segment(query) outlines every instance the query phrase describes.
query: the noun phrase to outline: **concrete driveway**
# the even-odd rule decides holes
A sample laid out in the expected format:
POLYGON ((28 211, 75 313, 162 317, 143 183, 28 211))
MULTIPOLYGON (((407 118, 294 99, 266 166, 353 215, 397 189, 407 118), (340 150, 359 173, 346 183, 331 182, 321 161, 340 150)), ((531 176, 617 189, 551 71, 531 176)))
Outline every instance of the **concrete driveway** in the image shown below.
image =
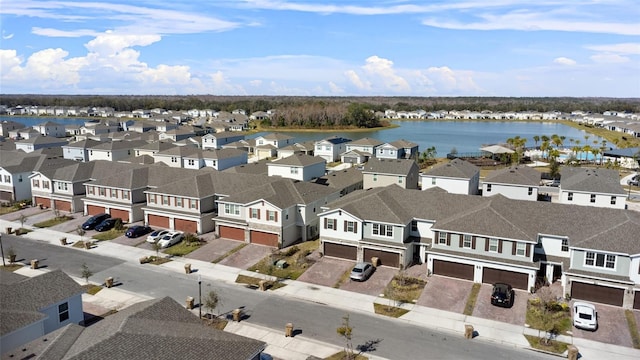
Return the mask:
POLYGON ((457 313, 463 313, 465 306, 473 284, 471 281, 435 275, 427 278, 427 283, 417 303, 419 305, 457 313))
POLYGON ((528 292, 521 290, 514 289, 515 295, 514 303, 511 308, 507 308, 491 305, 491 295, 493 287, 489 284, 482 284, 476 303, 472 316, 513 324, 516 325, 525 325, 526 315, 527 303, 530 296, 528 292))
POLYGON ((244 242, 219 238, 218 239, 212 238, 213 239, 207 240, 207 244, 192 252, 186 255, 186 259, 187 258, 210 262, 219 259, 224 256, 230 251, 244 244, 244 242))
POLYGON ((354 266, 356 262, 351 260, 328 257, 321 257, 296 280, 323 286, 332 287, 341 279, 343 274, 354 266))
POLYGON ((373 273, 368 280, 361 282, 348 280, 340 286, 340 290, 344 290, 359 293, 376 296, 383 294, 385 289, 389 283, 398 272, 397 268, 383 266, 379 266, 373 273))
POLYGON ((252 266, 271 253, 274 248, 255 244, 247 244, 243 248, 220 261, 219 264, 241 269, 245 270, 252 266))
MULTIPOLYGON (((624 312, 624 309, 617 307, 601 304, 594 304, 596 308, 597 312, 598 329, 594 332, 580 329, 573 327, 572 331, 575 338, 580 338, 628 347, 634 347, 624 312)), ((636 319, 640 319, 640 316, 636 316, 636 319)), ((573 317, 573 309, 571 313, 573 317)), ((574 305, 572 300, 571 305, 574 305)))

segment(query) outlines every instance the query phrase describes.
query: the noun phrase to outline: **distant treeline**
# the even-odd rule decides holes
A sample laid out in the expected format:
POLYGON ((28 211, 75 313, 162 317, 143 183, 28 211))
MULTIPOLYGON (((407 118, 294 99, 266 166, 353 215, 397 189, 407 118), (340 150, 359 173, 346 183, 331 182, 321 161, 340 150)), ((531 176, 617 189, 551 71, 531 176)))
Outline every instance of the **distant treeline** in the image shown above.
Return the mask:
POLYGON ((231 112, 236 109, 244 109, 248 115, 256 111, 277 110, 277 116, 269 121, 275 126, 297 126, 304 127, 345 126, 370 127, 379 125, 377 119, 369 114, 373 111, 383 111, 389 109, 397 111, 409 111, 421 109, 428 112, 442 110, 459 110, 504 112, 535 111, 541 112, 554 111, 569 112, 577 110, 599 113, 609 110, 621 112, 640 112, 640 98, 576 98, 562 97, 528 98, 493 97, 306 97, 284 96, 224 96, 202 95, 178 96, 156 96, 124 95, 120 96, 62 95, 0 95, 0 104, 13 107, 18 105, 100 107, 111 107, 118 111, 160 108, 170 110, 209 109, 231 112))

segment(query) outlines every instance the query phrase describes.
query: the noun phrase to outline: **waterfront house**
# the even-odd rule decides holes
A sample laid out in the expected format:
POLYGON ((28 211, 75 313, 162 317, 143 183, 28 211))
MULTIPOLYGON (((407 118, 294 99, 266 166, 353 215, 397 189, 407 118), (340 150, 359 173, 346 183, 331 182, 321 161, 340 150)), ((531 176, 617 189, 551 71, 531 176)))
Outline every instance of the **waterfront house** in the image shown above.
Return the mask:
POLYGON ((419 169, 415 161, 411 159, 388 159, 372 158, 369 162, 364 165, 362 170, 363 178, 363 183, 364 189, 368 189, 378 187, 383 187, 394 184, 407 189, 418 189, 419 169))
POLYGON ((482 184, 482 196, 486 197, 500 194, 512 199, 521 200, 537 201, 538 197, 538 192, 541 180, 541 173, 538 171, 527 166, 513 165, 506 168, 493 171, 487 175, 482 184))
POLYGON ((435 187, 441 188, 451 193, 475 195, 479 193, 479 180, 480 168, 466 161, 456 158, 447 163, 440 164, 424 171, 421 175, 421 189, 426 190, 435 187))
POLYGON ((365 157, 364 162, 368 161, 369 158, 375 156, 377 148, 384 143, 374 138, 367 137, 353 141, 346 144, 346 152, 356 151, 360 153, 365 157))
POLYGON ((403 139, 389 143, 386 143, 378 146, 374 157, 380 158, 391 159, 417 159, 419 154, 418 144, 403 139))
POLYGON ((33 125, 33 129, 37 131, 43 136, 62 138, 66 137, 65 128, 63 125, 50 121, 49 121, 35 125, 33 125))
POLYGON ((310 141, 299 143, 297 142, 291 145, 278 149, 277 154, 278 158, 283 158, 297 154, 301 153, 312 156, 314 155, 314 143, 316 142, 310 141))
POLYGON ((5 120, 0 122, 0 136, 6 137, 10 137, 9 132, 13 130, 16 130, 25 128, 24 124, 9 120, 5 120))
POLYGON ((337 136, 333 136, 319 141, 316 141, 314 145, 315 145, 314 155, 320 157, 324 159, 329 163, 335 162, 340 160, 340 154, 345 153, 347 143, 351 142, 351 139, 344 138, 337 136))

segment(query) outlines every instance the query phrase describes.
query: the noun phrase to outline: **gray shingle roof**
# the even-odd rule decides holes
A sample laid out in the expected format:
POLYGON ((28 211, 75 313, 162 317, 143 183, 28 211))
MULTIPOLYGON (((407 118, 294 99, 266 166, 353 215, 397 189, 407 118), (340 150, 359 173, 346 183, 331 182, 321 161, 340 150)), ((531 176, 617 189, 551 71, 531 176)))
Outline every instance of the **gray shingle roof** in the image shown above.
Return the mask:
POLYGON ((494 171, 488 174, 484 180, 485 183, 508 184, 528 186, 539 186, 541 179, 541 173, 538 171, 527 166, 514 165, 506 168, 494 171))
POLYGON ((374 138, 365 137, 360 139, 349 142, 348 145, 373 146, 378 146, 383 144, 384 143, 379 140, 374 138))
POLYGON ((18 279, 3 279, 0 285, 0 317, 2 320, 0 323, 0 335, 4 335, 21 328, 46 316, 39 310, 84 292, 83 288, 61 270, 55 270, 35 277, 23 279, 22 281, 14 281, 18 279))
POLYGON ((272 163, 267 163, 267 166, 272 165, 299 166, 302 167, 327 162, 322 158, 313 156, 301 153, 298 153, 293 155, 277 160, 270 162, 272 163))
POLYGON ((411 159, 390 159, 372 158, 364 165, 363 172, 364 173, 389 174, 394 175, 407 175, 414 167, 417 171, 417 165, 415 161, 411 159))
POLYGON ((480 168, 466 161, 456 158, 447 163, 440 164, 424 172, 425 175, 442 177, 453 178, 457 178, 470 179, 480 172, 480 168))
POLYGON ((315 143, 322 143, 327 142, 332 144, 336 144, 347 143, 351 142, 351 139, 341 137, 337 136, 333 136, 328 138, 326 138, 318 141, 315 143))
POLYGON ((624 195, 625 191, 620 184, 620 180, 618 171, 609 169, 594 169, 580 168, 564 167, 561 171, 561 182, 560 184, 561 190, 586 192, 593 193, 600 193, 624 195))
POLYGON ((189 359, 211 359, 230 360, 251 359, 261 353, 266 346, 264 342, 229 333, 205 326, 192 314, 169 297, 161 299, 151 300, 136 304, 116 313, 93 325, 73 334, 75 342, 66 341, 64 336, 56 337, 42 355, 42 359, 80 360, 85 359, 138 359, 142 360, 155 359, 159 360, 180 358, 189 359))
POLYGON ((329 195, 335 193, 335 189, 313 183, 305 182, 297 182, 291 179, 275 178, 270 178, 271 182, 260 186, 256 186, 225 198, 224 201, 233 203, 246 204, 258 200, 264 200, 282 209, 298 204, 307 204, 313 201, 329 195))
POLYGON ((265 159, 260 161, 244 164, 229 168, 224 170, 224 172, 235 173, 247 174, 262 175, 268 175, 268 170, 267 163, 270 161, 265 159))
POLYGON ((111 151, 115 150, 132 149, 137 148, 148 143, 144 140, 124 140, 122 141, 114 141, 104 142, 92 147, 92 150, 111 150, 111 151))
POLYGON ((354 167, 352 167, 344 170, 334 171, 315 180, 314 182, 320 184, 329 186, 335 188, 342 189, 359 183, 361 186, 363 182, 363 176, 361 171, 354 167))

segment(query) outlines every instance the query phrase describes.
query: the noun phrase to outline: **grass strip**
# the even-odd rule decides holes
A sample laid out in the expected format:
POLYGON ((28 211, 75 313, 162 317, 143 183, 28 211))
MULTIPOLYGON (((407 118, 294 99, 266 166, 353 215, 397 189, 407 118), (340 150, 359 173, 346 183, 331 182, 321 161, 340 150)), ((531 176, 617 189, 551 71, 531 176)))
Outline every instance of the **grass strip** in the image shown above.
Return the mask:
POLYGON ((631 336, 632 337, 633 347, 637 349, 640 349, 640 334, 638 330, 638 326, 633 312, 632 310, 626 309, 625 311, 625 315, 631 336))
POLYGON ((237 252, 243 248, 247 245, 249 245, 247 243, 243 243, 238 246, 230 250, 226 253, 212 261, 212 263, 217 263, 221 261, 225 258, 237 252))
POLYGON ((376 314, 378 314, 396 318, 398 318, 402 316, 409 312, 409 310, 393 306, 385 305, 377 303, 374 303, 374 310, 376 314))
POLYGON ((567 349, 569 344, 555 340, 550 340, 549 345, 545 345, 541 343, 541 338, 535 336, 529 335, 524 335, 527 340, 532 348, 539 350, 541 350, 558 354, 563 354, 567 349))
POLYGON ((477 299, 481 286, 482 285, 478 283, 474 283, 471 290, 470 294, 465 305, 465 307, 463 313, 465 315, 471 316, 474 310, 477 299))

